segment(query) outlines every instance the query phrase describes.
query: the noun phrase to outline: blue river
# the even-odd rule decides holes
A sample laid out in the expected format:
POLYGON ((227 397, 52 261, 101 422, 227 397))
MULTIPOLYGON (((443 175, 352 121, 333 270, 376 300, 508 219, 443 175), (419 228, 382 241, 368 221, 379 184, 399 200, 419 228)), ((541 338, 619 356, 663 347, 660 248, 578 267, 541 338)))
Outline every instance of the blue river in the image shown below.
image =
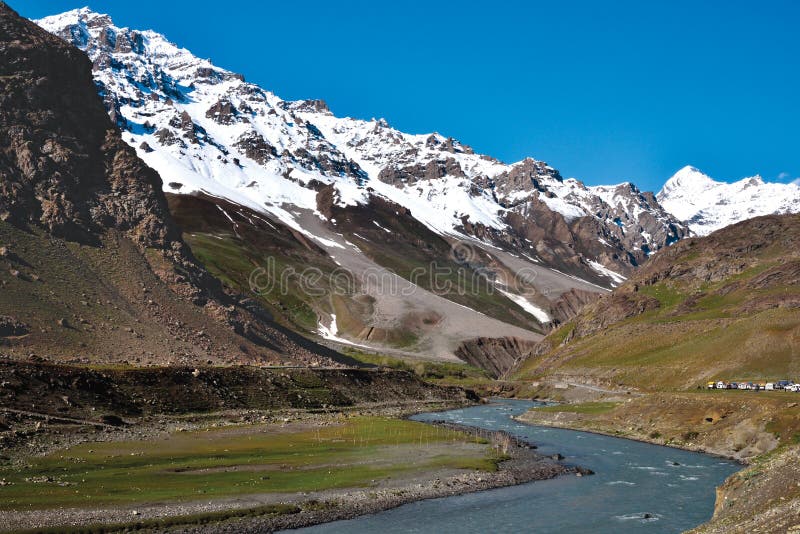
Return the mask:
POLYGON ((377 514, 310 527, 299 531, 307 533, 389 534, 394 533, 489 533, 510 532, 557 533, 625 533, 629 532, 676 533, 690 529, 710 519, 715 501, 715 488, 741 467, 737 463, 707 455, 589 433, 523 424, 511 418, 542 403, 501 399, 490 404, 443 412, 419 414, 412 419, 420 421, 445 420, 481 428, 506 431, 537 446, 542 454, 563 454, 566 462, 590 468, 597 474, 587 477, 565 476, 554 479, 463 495, 416 502, 377 514))

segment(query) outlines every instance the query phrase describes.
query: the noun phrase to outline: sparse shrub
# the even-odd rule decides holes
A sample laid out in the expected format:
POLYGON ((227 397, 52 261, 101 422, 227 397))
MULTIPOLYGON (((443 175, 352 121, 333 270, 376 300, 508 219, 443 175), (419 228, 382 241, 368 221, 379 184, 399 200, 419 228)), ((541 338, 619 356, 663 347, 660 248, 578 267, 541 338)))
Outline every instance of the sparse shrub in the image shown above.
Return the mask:
POLYGON ((111 426, 125 426, 126 424, 124 420, 118 416, 113 414, 106 414, 101 416, 100 420, 103 424, 111 426))

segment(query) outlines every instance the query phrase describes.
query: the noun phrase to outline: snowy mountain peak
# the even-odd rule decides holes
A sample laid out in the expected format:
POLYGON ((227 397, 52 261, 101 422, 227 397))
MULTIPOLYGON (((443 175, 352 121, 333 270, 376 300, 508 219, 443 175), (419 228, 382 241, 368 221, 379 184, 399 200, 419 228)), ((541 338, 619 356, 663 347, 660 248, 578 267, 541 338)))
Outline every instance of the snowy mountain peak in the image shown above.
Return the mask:
POLYGON ((286 101, 232 73, 196 56, 155 32, 116 27, 108 16, 83 8, 37 21, 41 26, 86 51, 94 65, 95 80, 111 116, 125 132, 125 140, 137 149, 137 154, 162 175, 166 192, 177 194, 205 192, 268 214, 298 231, 307 233, 302 220, 312 213, 327 221, 320 209, 318 193, 332 188, 337 206, 367 205, 373 196, 385 198, 407 209, 416 219, 441 236, 479 239, 513 249, 537 247, 560 268, 593 271, 590 261, 626 272, 653 252, 686 235, 689 231, 659 205, 655 198, 632 187, 589 188, 576 179, 564 180, 556 169, 531 157, 510 165, 476 152, 468 145, 439 133, 411 134, 397 130, 384 119, 365 120, 335 117, 323 100, 286 101))
POLYGON ((800 187, 790 184, 765 182, 759 175, 742 179, 733 183, 715 181, 694 167, 686 166, 667 181, 657 196, 658 201, 671 213, 683 221, 698 235, 706 235, 716 230, 743 220, 762 215, 800 212, 800 187))
POLYGON ((662 190, 671 190, 681 188, 695 190, 702 189, 713 186, 716 182, 710 177, 694 166, 687 165, 675 173, 665 184, 662 190))
POLYGON ((89 6, 75 9, 41 19, 36 23, 41 26, 50 25, 54 27, 62 27, 68 25, 74 25, 82 22, 86 22, 100 18, 105 20, 108 24, 112 24, 110 16, 93 11, 89 6))
MULTIPOLYGON (((141 31, 115 26, 110 15, 94 12, 88 6, 38 20, 37 24, 49 31, 85 50, 94 62, 102 54, 124 54, 157 60, 170 70, 179 79, 186 79, 197 73, 197 69, 209 69, 221 75, 233 75, 228 71, 215 67, 208 61, 196 57, 187 50, 179 47, 157 32, 150 30, 141 31)), ((109 67, 115 65, 99 65, 109 67)))

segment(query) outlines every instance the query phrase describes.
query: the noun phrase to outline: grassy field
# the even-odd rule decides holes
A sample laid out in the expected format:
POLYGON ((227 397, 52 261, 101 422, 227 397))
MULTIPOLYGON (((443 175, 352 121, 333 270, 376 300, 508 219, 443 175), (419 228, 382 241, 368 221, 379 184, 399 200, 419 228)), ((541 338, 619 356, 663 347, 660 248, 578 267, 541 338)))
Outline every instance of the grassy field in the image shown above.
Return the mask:
POLYGON ((44 457, 32 458, 25 468, 0 466, 0 478, 12 485, 0 486, 0 510, 19 510, 90 505, 95 506, 216 498, 256 493, 317 491, 334 488, 365 487, 387 478, 440 469, 496 470, 499 458, 486 443, 462 433, 415 422, 381 417, 359 417, 320 427, 235 426, 172 434, 162 439, 150 441, 86 443, 44 457))

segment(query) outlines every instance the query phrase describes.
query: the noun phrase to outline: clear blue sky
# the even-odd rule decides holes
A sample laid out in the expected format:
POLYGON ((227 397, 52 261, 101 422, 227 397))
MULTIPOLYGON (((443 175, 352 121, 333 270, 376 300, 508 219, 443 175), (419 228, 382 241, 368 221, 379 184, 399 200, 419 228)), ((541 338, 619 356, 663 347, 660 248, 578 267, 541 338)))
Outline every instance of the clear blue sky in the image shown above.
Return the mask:
POLYGON ((478 150, 510 162, 529 155, 547 161, 564 173, 594 185, 630 180, 652 191, 682 165, 693 164, 716 178, 730 180, 758 173, 768 180, 787 181, 800 177, 800 1, 664 0, 485 2, 395 2, 315 1, 292 2, 149 0, 130 2, 99 0, 9 0, 9 4, 31 19, 86 5, 111 15, 117 25, 160 31, 173 41, 220 66, 236 71, 286 99, 323 98, 336 114, 363 118, 384 117, 395 127, 415 133, 435 131, 458 138, 478 150))

